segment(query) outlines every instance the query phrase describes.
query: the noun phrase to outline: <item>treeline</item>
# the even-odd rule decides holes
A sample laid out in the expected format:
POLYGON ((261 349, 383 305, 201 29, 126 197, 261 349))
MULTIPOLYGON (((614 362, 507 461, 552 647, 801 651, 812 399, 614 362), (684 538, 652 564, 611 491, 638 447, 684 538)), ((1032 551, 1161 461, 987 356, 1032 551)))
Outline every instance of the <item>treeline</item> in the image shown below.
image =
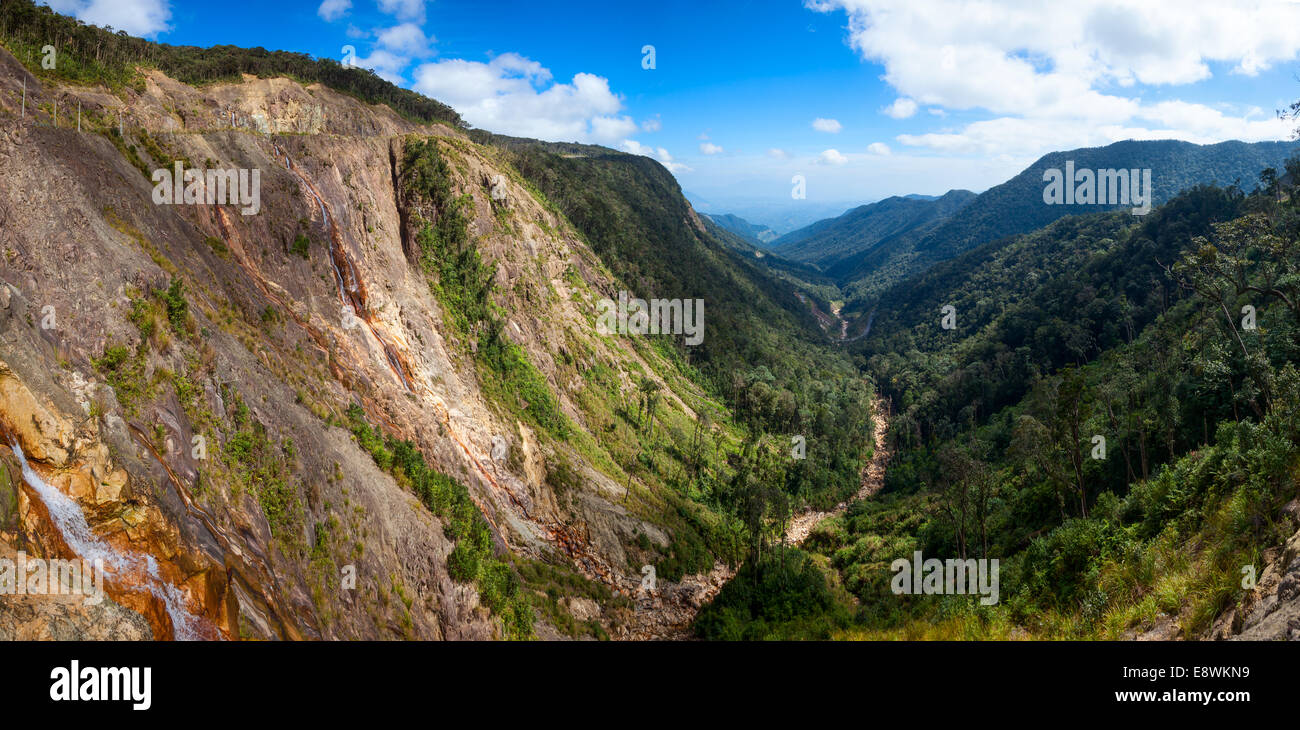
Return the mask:
POLYGON ((987 190, 950 217, 933 226, 915 228, 882 240, 856 257, 846 258, 826 271, 839 281, 848 299, 846 312, 868 311, 875 303, 889 301, 882 293, 889 287, 919 274, 931 266, 985 244, 1036 231, 1065 216, 1085 216, 1099 210, 1129 210, 1133 205, 1048 205, 1043 202, 1044 171, 1063 168, 1070 161, 1079 169, 1151 169, 1152 205, 1162 204, 1197 185, 1249 186, 1263 168, 1279 167, 1298 150, 1295 142, 1226 142, 1203 146, 1175 140, 1140 141, 1128 140, 1101 147, 1049 153, 1008 181, 987 190))
POLYGON ((383 104, 409 120, 425 123, 443 123, 463 129, 465 125, 457 113, 447 105, 395 85, 367 69, 345 66, 330 58, 317 59, 302 53, 230 46, 196 47, 161 44, 85 23, 35 4, 32 0, 6 0, 0 4, 0 39, 33 73, 83 84, 101 83, 112 88, 139 85, 136 67, 155 68, 182 82, 194 85, 239 81, 245 73, 263 78, 287 76, 303 83, 318 83, 368 103, 383 104), (42 69, 43 46, 55 46, 57 62, 53 70, 42 69))
POLYGON ((695 373, 709 391, 724 400, 755 443, 770 435, 769 443, 779 443, 787 465, 779 478, 791 504, 832 505, 857 489, 864 447, 870 436, 870 390, 847 358, 831 350, 809 308, 795 297, 792 288, 753 258, 716 240, 703 225, 698 225, 675 180, 660 164, 648 158, 585 145, 554 145, 475 132, 476 141, 497 145, 526 180, 577 228, 611 271, 643 299, 705 299, 705 335, 699 346, 687 347, 680 337, 664 343, 695 373), (799 435, 806 445, 806 459, 791 458, 792 440, 799 435))
POLYGON ((1003 246, 988 246, 940 266, 895 291, 895 307, 863 350, 869 371, 899 411, 891 432, 896 449, 880 504, 857 509, 825 526, 808 544, 828 556, 866 608, 861 618, 869 631, 913 635, 918 626, 942 626, 939 636, 1003 636, 1013 627, 1047 636, 1114 638, 1149 627, 1159 614, 1172 614, 1187 636, 1197 635, 1241 594, 1242 566, 1262 567, 1262 554, 1296 530, 1281 508, 1300 494, 1294 475, 1300 453, 1300 306, 1300 205, 1296 198, 1300 161, 1265 173, 1254 193, 1203 187, 1179 196, 1139 221, 1120 213, 1066 219, 1003 246), (888 589, 889 563, 916 550, 935 558, 1000 558, 1004 600, 996 609, 979 607, 961 597, 898 597, 888 589), (942 329, 941 306, 955 306, 957 329, 942 329))

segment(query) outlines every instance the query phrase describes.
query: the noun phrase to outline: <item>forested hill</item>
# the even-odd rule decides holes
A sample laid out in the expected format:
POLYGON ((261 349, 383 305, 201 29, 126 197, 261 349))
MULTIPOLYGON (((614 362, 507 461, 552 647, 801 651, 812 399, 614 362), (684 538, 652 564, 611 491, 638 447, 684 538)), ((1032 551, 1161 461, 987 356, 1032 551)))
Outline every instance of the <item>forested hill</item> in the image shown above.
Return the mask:
POLYGON ((753 223, 733 214, 709 214, 704 215, 726 230, 739 236, 753 245, 766 248, 779 236, 767 226, 753 223))
POLYGON ((705 338, 696 348, 677 347, 675 352, 755 435, 802 433, 809 444, 817 443, 818 456, 798 461, 784 477, 789 498, 826 506, 852 493, 858 484, 863 427, 869 417, 868 391, 846 354, 829 346, 814 313, 795 296, 795 289, 748 250, 720 239, 729 234, 698 216, 683 196, 677 181, 661 164, 649 158, 589 145, 541 142, 474 131, 474 140, 500 149, 506 160, 580 231, 605 265, 641 298, 705 299, 705 338))
MULTIPOLYGON (((1205 186, 1182 193, 1141 219, 1120 211, 1065 218, 1031 233, 980 246, 884 292, 872 336, 856 345, 872 377, 895 408, 891 429, 895 455, 887 475, 884 497, 818 529, 807 543, 829 558, 866 610, 856 638, 1004 638, 1027 633, 1044 638, 1192 638, 1235 634, 1279 639, 1286 631, 1233 623, 1232 607, 1242 597, 1241 566, 1268 564, 1268 549, 1286 540, 1298 527, 1283 505, 1296 497, 1295 458, 1300 453, 1297 296, 1297 197, 1286 182, 1271 181, 1253 193, 1205 186), (946 599, 889 600, 887 564, 914 551, 1001 559, 1003 592, 997 608, 972 611, 946 599), (955 318, 944 327, 945 306, 955 318)), ((1292 161, 1284 181, 1300 174, 1300 162, 1292 161)))
POLYGON ((0 5, 0 37, 11 52, 38 75, 81 84, 101 83, 113 87, 141 85, 137 67, 157 68, 176 80, 193 85, 240 81, 243 73, 261 77, 286 76, 305 84, 318 83, 369 103, 385 104, 404 117, 416 122, 443 123, 458 129, 466 125, 450 106, 388 82, 369 69, 346 67, 334 59, 318 58, 302 53, 223 45, 204 48, 159 43, 83 23, 28 0, 5 0, 0 5), (57 43, 61 54, 56 69, 47 70, 30 61, 39 58, 41 48, 52 41, 57 43))
POLYGON ((811 263, 823 268, 833 268, 837 262, 856 257, 886 239, 919 230, 925 230, 946 220, 977 197, 973 192, 954 189, 941 197, 897 196, 855 208, 838 217, 820 221, 784 235, 773 242, 772 247, 776 252, 790 259, 811 263))
POLYGON ((987 190, 938 227, 891 238, 861 255, 828 269, 827 273, 842 283, 851 302, 845 310, 865 309, 886 287, 936 263, 990 241, 1032 231, 1066 215, 1088 214, 1107 209, 1131 209, 1133 205, 1049 205, 1044 202, 1044 170, 1063 169, 1070 160, 1076 169, 1151 169, 1153 206, 1163 203, 1182 191, 1200 184, 1253 188, 1260 172, 1267 168, 1281 169, 1285 160, 1300 149, 1300 142, 1245 143, 1233 141, 1206 146, 1166 139, 1162 141, 1124 141, 1101 147, 1050 153, 1007 182, 987 190))

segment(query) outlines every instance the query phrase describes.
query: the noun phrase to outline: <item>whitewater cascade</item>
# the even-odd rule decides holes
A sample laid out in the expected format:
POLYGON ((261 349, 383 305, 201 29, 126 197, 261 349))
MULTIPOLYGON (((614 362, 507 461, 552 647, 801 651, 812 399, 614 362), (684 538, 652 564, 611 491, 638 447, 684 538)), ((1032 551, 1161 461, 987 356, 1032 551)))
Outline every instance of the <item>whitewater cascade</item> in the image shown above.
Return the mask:
POLYGON ((102 560, 107 579, 111 578, 124 589, 132 591, 148 591, 162 601, 171 620, 175 639, 184 641, 201 640, 212 636, 216 633, 205 629, 205 622, 188 611, 183 593, 161 577, 154 556, 120 552, 93 533, 79 505, 69 497, 48 483, 29 465, 21 448, 17 443, 11 443, 10 447, 20 464, 24 481, 36 492, 66 544, 80 558, 93 564, 97 560, 102 560))

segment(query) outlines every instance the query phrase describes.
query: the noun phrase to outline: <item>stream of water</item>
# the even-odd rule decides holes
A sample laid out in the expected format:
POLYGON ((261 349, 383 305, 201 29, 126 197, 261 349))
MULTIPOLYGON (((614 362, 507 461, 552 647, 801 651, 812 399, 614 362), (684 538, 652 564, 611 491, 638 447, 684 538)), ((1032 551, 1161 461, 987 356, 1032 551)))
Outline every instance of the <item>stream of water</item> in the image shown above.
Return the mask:
POLYGON ((107 579, 111 578, 124 589, 134 591, 147 591, 162 601, 173 625, 174 639, 179 640, 197 640, 208 638, 204 620, 190 613, 186 607, 184 595, 175 587, 161 577, 154 556, 120 552, 93 533, 78 503, 48 483, 29 465, 21 448, 17 443, 11 443, 10 447, 19 462, 25 482, 35 491, 66 544, 80 558, 91 563, 101 559, 107 579))

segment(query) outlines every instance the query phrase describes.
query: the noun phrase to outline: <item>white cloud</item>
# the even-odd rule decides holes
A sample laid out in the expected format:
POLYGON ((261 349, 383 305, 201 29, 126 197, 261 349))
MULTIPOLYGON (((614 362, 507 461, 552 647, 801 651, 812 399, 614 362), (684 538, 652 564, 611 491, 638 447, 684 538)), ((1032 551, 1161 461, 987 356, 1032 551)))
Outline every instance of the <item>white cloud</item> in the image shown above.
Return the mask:
POLYGON ((831 133, 837 133, 842 130, 842 126, 838 120, 823 118, 817 118, 812 123, 812 128, 820 132, 831 133))
POLYGON ((377 45, 397 55, 416 58, 430 55, 431 51, 430 44, 436 40, 431 37, 426 37, 423 31, 417 24, 407 22, 390 28, 382 29, 377 32, 377 45))
POLYGON ((401 85, 405 83, 402 73, 409 63, 409 58, 404 57, 382 49, 374 49, 368 57, 356 57, 355 62, 358 67, 374 70, 381 77, 395 84, 401 85))
POLYGON ((693 172, 693 169, 681 163, 677 163, 664 147, 652 148, 631 139, 624 139, 622 145, 624 150, 632 154, 647 156, 658 160, 673 173, 684 172, 693 172))
POLYGON ((641 127, 642 131, 649 133, 659 132, 662 128, 662 122, 658 115, 654 117, 646 120, 641 123, 641 127))
POLYGON ((397 19, 412 21, 419 25, 423 25, 426 19, 425 8, 426 0, 378 0, 378 5, 381 11, 387 14, 394 15, 397 19))
POLYGON ((619 117, 613 116, 597 116, 590 119, 591 132, 589 138, 592 141, 608 143, 630 134, 635 133, 638 128, 634 121, 629 117, 623 116, 619 117))
POLYGON ((789 153, 783 149, 777 148, 772 148, 767 151, 767 156, 776 159, 780 159, 784 160, 789 158, 789 153))
POLYGON ((883 143, 877 142, 869 145, 867 151, 871 154, 882 156, 889 156, 892 152, 889 146, 883 143))
POLYGON ((499 133, 557 141, 612 143, 636 133, 638 126, 632 118, 622 114, 622 98, 612 92, 606 79, 589 73, 577 73, 569 83, 555 83, 550 72, 539 63, 514 53, 506 53, 485 63, 454 59, 422 64, 415 71, 413 89, 450 105, 473 125, 499 133))
POLYGON ((57 13, 73 16, 85 23, 100 26, 111 26, 115 31, 123 30, 132 35, 147 37, 170 29, 168 22, 171 18, 170 2, 166 0, 51 0, 47 4, 57 13))
POLYGON ((1288 123, 1272 117, 1257 119, 1232 117, 1203 105, 1180 102, 1164 102, 1138 110, 1132 121, 1122 123, 1094 124, 1086 120, 1072 120, 1002 117, 972 123, 959 130, 916 135, 904 134, 896 137, 902 144, 928 148, 939 152, 992 156, 1008 154, 1038 156, 1050 151, 1092 146, 1102 146, 1127 139, 1175 139, 1204 144, 1230 139, 1257 141, 1285 139, 1290 131, 1288 123))
POLYGON ((347 14, 351 8, 351 0, 323 0, 316 13, 323 19, 328 22, 336 20, 347 14))
POLYGON ((903 98, 934 109, 983 110, 998 117, 940 133, 900 136, 899 141, 944 150, 978 150, 988 154, 1021 154, 1039 150, 1109 142, 1117 133, 1135 138, 1171 137, 1193 141, 1285 139, 1286 129, 1273 121, 1229 116, 1209 106, 1171 100, 1149 105, 1134 87, 1190 84, 1210 77, 1214 65, 1226 65, 1233 74, 1251 75, 1300 58, 1300 3, 1272 0, 1227 3, 1220 0, 1078 0, 1068 3, 974 3, 952 0, 919 3, 908 0, 804 0, 809 8, 823 12, 842 10, 848 14, 850 42, 862 57, 884 66, 884 78, 903 98))
POLYGON ((816 160, 817 163, 822 164, 836 165, 837 166, 846 164, 848 160, 845 156, 835 149, 829 149, 822 152, 816 160))
POLYGON ((708 142, 704 142, 699 145, 700 152, 706 155, 712 155, 721 153, 724 149, 722 147, 708 142))
POLYGON ((918 106, 916 102, 907 98, 898 98, 890 105, 884 108, 882 112, 895 119, 904 119, 912 116, 918 111, 918 106))

